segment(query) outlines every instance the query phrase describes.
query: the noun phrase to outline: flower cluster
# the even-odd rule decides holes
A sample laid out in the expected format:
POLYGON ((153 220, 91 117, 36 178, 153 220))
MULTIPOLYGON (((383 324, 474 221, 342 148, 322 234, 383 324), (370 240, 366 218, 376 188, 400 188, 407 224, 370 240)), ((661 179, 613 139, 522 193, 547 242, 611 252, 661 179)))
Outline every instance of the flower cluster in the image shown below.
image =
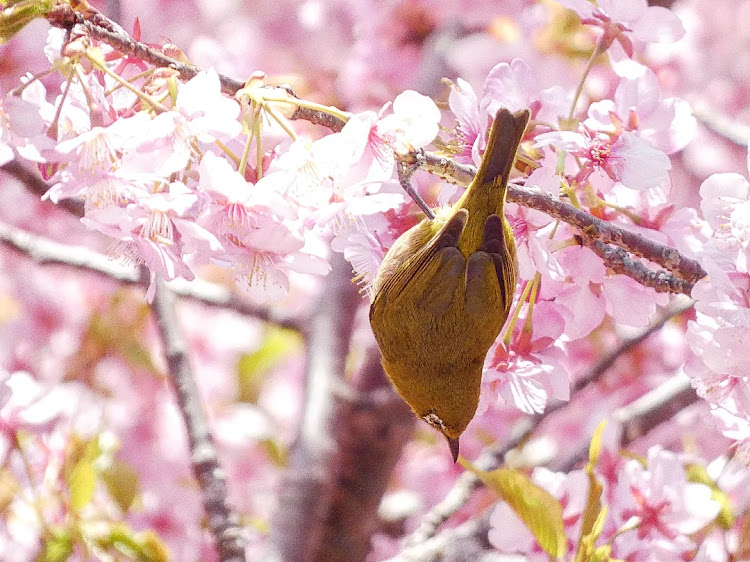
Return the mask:
MULTIPOLYGON (((750 180, 735 173, 702 174, 735 158, 715 140, 707 142, 685 99, 697 98, 688 59, 701 49, 698 0, 676 2, 674 11, 642 0, 558 0, 554 2, 473 0, 464 8, 448 0, 396 2, 291 0, 283 17, 248 3, 190 4, 235 44, 201 34, 191 45, 190 58, 206 68, 184 81, 175 68, 160 67, 108 45, 82 25, 48 31, 45 53, 50 72, 8 77, 0 64, 0 166, 34 165, 50 186, 43 199, 21 204, 20 187, 3 179, 1 219, 29 230, 105 247, 111 256, 149 271, 148 301, 158 281, 218 280, 260 304, 292 309, 313 294, 331 268, 331 251, 343 254, 366 294, 386 252, 423 215, 402 188, 399 166, 424 164, 426 154, 468 167, 480 164, 493 118, 500 107, 532 110, 510 183, 696 258, 708 275, 694 284, 695 311, 623 357, 600 387, 585 389, 593 407, 561 410, 544 435, 560 452, 605 416, 684 370, 702 401, 670 431, 671 446, 698 426, 709 438, 685 438, 689 455, 642 443, 636 446, 640 459, 618 454, 621 435, 611 435, 596 469, 605 508, 596 540, 616 559, 726 561, 750 551, 739 531, 748 514, 748 470, 737 461, 715 456, 731 441, 750 452, 750 180), (64 223, 50 203, 80 203, 81 224, 64 223), (217 72, 251 75, 234 96, 217 72), (233 14, 259 10, 250 33, 233 14), (699 417, 710 410, 719 432, 699 417), (307 74, 304 79, 288 75, 288 64, 307 74), (316 113, 320 128, 298 119, 316 113), (437 72, 450 75, 441 93, 437 72), (310 100, 347 106, 350 112, 310 100)), ((2 506, 8 523, 0 532, 0 558, 62 541, 60 530, 73 519, 94 557, 104 553, 118 536, 143 559, 162 551, 152 529, 178 559, 211 559, 198 493, 174 482, 190 479, 179 418, 152 354, 148 307, 110 287, 39 273, 13 253, 0 253, 0 331, 6 344, 0 352, 0 484, 25 491, 2 506), (92 522, 119 520, 128 524, 104 537, 92 522)), ((479 408, 462 444, 462 455, 472 456, 489 443, 503 443, 520 415, 541 416, 572 398, 571 385, 596 369, 595 361, 650 325, 671 299, 618 272, 590 248, 591 234, 550 214, 511 202, 505 208, 518 248, 519 281, 507 323, 485 359, 479 408)), ((303 364, 296 341, 223 312, 187 307, 189 339, 203 373, 200 383, 238 507, 257 523, 248 540, 260 546, 303 399, 303 364)), ((411 442, 394 478, 391 497, 410 500, 399 524, 406 530, 449 489, 459 470, 427 434, 411 442)), ((592 474, 535 467, 531 480, 561 503, 569 558, 576 556, 590 505, 592 474)), ((493 508, 489 540, 495 549, 545 561, 549 556, 507 502, 493 508)), ((415 191, 431 208, 453 205, 464 191, 419 168, 410 178, 415 191)), ((719 77, 706 90, 726 106, 741 105, 746 88, 719 77)), ((375 536, 374 558, 396 553, 396 540, 384 532, 375 536)), ((179 32, 157 9, 146 24, 179 32)), ((152 48, 180 60, 189 59, 174 44, 152 48)), ((19 14, 32 0, 3 8, 1 18, 19 14)), ((23 60, 26 50, 10 44, 7 61, 23 60)), ((368 334, 353 338, 353 348, 374 344, 368 334)), ((733 22, 717 12, 716 33, 733 22)), ((631 255, 636 266, 655 266, 631 255)))

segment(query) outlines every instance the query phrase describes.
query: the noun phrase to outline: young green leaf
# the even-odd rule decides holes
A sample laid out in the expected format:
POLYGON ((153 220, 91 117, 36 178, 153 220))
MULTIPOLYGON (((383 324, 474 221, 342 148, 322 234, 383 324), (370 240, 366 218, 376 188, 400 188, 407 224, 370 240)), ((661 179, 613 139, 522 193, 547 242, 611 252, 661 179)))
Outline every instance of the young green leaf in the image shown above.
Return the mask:
POLYGON ((537 485, 521 472, 514 469, 503 468, 487 472, 477 469, 469 462, 459 457, 459 463, 466 469, 474 473, 486 486, 492 490, 507 503, 524 523, 536 539, 543 550, 552 556, 561 557, 567 553, 567 538, 565 534, 562 513, 562 507, 559 501, 547 491, 537 485))

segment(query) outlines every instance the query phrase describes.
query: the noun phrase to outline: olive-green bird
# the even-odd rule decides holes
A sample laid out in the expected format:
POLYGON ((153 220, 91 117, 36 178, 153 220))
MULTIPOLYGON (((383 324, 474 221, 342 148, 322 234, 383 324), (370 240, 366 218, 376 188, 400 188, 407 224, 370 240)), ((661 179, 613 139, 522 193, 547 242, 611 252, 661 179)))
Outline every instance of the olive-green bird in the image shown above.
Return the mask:
POLYGON ((370 322, 381 351, 383 368, 399 393, 417 415, 447 437, 454 462, 459 455, 459 438, 475 414, 478 403, 484 357, 502 329, 508 315, 516 285, 516 248, 512 230, 503 212, 508 179, 515 162, 515 156, 530 117, 528 108, 514 113, 500 108, 491 129, 488 144, 477 174, 463 195, 453 207, 443 210, 432 220, 426 218, 398 238, 383 260, 373 285, 374 297, 370 310, 370 322))

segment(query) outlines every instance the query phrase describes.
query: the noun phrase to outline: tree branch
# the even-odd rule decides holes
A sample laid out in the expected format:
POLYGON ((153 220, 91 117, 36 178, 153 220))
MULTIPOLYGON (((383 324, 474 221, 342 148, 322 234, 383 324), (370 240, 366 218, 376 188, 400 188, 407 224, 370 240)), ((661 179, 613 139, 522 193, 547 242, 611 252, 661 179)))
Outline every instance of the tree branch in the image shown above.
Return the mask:
POLYGON ((334 562, 363 560, 370 548, 370 538, 377 525, 376 512, 402 447, 410 437, 415 418, 389 384, 380 366, 379 354, 374 348, 369 351, 362 367, 349 385, 346 379, 345 368, 353 322, 362 299, 351 279, 351 267, 340 254, 334 254, 330 274, 309 331, 308 377, 304 410, 297 439, 293 446, 279 496, 279 505, 271 524, 268 559, 294 562, 301 560, 334 562))
POLYGON ((734 119, 715 110, 710 108, 706 103, 693 103, 693 114, 699 122, 713 132, 735 144, 742 147, 747 147, 750 140, 750 126, 739 123, 734 119))
MULTIPOLYGON (((634 261, 614 251, 593 243, 594 248, 613 270, 627 275, 660 291, 689 293, 690 284, 707 275, 698 262, 683 256, 675 249, 655 242, 612 223, 597 218, 538 190, 510 185, 508 191, 508 200, 546 213, 578 228, 584 238, 618 246, 630 252, 660 265, 687 283, 682 283, 663 272, 650 272, 644 267, 636 266, 634 261)), ((158 66, 173 68, 186 80, 196 75, 200 71, 197 67, 177 61, 165 55, 160 51, 133 39, 119 26, 91 7, 86 11, 73 11, 67 4, 60 4, 49 14, 48 19, 53 25, 69 29, 76 24, 84 25, 91 35, 121 51, 158 66)), ((418 160, 422 168, 455 183, 466 186, 477 172, 474 167, 460 164, 432 153, 420 152, 418 160)), ((298 106, 291 118, 308 120, 313 123, 324 125, 334 131, 340 131, 345 122, 341 119, 325 112, 298 106)), ((233 95, 245 85, 241 82, 220 75, 223 92, 233 95)), ((417 157, 416 153, 409 155, 397 155, 397 160, 412 164, 417 157)))
MULTIPOLYGON (((145 287, 149 284, 149 277, 133 267, 122 265, 109 257, 84 247, 65 245, 0 222, 0 243, 21 252, 40 264, 58 264, 105 276, 123 283, 145 287)), ((301 331, 304 319, 280 313, 273 308, 258 306, 243 298, 237 293, 217 284, 199 280, 189 281, 178 279, 170 283, 170 289, 178 296, 196 301, 209 306, 234 310, 240 314, 251 317, 292 330, 301 331)))
POLYGON ((309 330, 308 374, 304 408, 298 436, 292 447, 287 468, 278 497, 278 508, 272 519, 268 545, 268 559, 288 561, 317 560, 336 485, 334 468, 335 464, 336 445, 334 437, 336 418, 336 401, 334 396, 345 393, 345 367, 354 316, 359 297, 351 281, 351 269, 341 256, 335 254, 330 273, 309 330))
POLYGON ((158 279, 153 309, 162 339, 170 377, 174 387, 179 409, 185 422, 190 450, 190 460, 193 472, 201 490, 204 509, 208 520, 208 525, 216 541, 219 558, 222 562, 243 562, 246 558, 237 516, 230 510, 227 499, 226 475, 220 464, 194 378, 187 351, 187 346, 178 324, 174 296, 164 282, 158 279))

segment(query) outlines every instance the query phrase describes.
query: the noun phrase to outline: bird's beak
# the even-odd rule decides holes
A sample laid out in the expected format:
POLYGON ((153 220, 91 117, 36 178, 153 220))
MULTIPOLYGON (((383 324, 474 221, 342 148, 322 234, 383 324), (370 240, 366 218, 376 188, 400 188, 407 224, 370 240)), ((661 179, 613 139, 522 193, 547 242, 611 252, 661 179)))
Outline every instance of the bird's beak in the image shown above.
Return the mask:
POLYGON ((455 464, 457 461, 459 454, 459 438, 454 439, 450 438, 451 437, 446 436, 453 459, 455 464))

